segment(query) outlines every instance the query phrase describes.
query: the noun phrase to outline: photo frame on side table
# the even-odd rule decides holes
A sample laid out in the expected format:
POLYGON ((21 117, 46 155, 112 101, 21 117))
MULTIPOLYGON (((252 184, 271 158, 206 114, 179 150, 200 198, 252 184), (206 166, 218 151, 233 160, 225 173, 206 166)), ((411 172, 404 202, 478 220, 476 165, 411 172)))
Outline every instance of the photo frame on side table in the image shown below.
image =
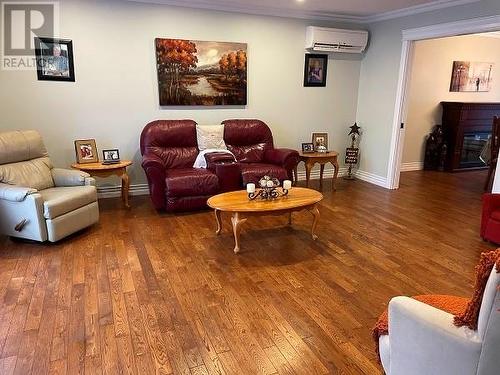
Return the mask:
POLYGON ((328 55, 324 54, 305 54, 304 79, 304 87, 324 87, 326 86, 328 55))
POLYGON ((302 152, 305 153, 313 153, 315 151, 313 143, 302 143, 302 152))
POLYGON ((99 161, 96 144, 95 139, 88 139, 86 140, 75 140, 75 147, 76 159, 77 163, 81 164, 90 163, 95 163, 99 161))
POLYGON ((73 50, 72 41, 64 39, 44 38, 35 37, 35 50, 38 80, 60 81, 75 82, 73 50))
POLYGON ((328 151, 328 133, 321 132, 321 133, 314 132, 313 134, 312 132, 312 142, 314 146, 314 151, 318 151, 319 148, 324 151, 328 151))
POLYGON ((103 155, 103 164, 112 164, 119 163, 120 161, 119 149, 107 149, 102 151, 103 155))

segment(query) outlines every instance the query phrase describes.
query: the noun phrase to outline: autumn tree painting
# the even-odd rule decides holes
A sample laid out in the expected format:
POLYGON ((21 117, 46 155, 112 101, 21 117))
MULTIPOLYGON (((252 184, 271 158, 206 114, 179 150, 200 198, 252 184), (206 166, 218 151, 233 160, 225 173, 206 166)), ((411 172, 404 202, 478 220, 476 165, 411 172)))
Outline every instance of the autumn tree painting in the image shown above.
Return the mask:
POLYGON ((158 39, 156 41, 156 53, 158 74, 160 105, 170 106, 175 105, 246 105, 247 99, 247 61, 246 44, 238 43, 210 42, 173 39, 158 39))
POLYGON ((242 50, 238 50, 238 51, 223 55, 220 60, 219 63, 221 73, 224 74, 226 81, 233 77, 240 81, 246 80, 246 69, 247 59, 246 52, 242 50))

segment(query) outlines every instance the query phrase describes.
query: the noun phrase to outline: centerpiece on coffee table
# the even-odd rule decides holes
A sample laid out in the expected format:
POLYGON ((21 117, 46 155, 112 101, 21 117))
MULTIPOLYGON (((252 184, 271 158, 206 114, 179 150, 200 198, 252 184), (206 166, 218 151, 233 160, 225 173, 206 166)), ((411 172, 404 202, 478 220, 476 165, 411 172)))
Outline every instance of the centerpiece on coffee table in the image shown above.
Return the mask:
POLYGON ((247 184, 247 189, 248 197, 251 201, 259 197, 265 200, 269 200, 274 199, 288 195, 289 189, 291 189, 291 180, 283 180, 283 187, 281 193, 278 189, 280 183, 278 179, 269 177, 270 176, 263 176, 258 183, 259 189, 260 190, 256 191, 256 185, 252 183, 247 184))

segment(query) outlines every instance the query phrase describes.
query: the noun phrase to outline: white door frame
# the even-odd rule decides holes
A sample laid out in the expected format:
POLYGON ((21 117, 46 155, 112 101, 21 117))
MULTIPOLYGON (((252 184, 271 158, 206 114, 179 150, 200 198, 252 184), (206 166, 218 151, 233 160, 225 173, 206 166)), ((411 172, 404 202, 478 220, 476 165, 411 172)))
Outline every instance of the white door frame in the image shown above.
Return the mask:
POLYGON ((455 36, 486 32, 496 31, 500 31, 500 14, 496 16, 477 18, 404 30, 402 32, 402 49, 394 115, 387 177, 387 188, 396 190, 399 186, 399 181, 402 157, 402 153, 404 145, 404 129, 401 129, 401 124, 405 123, 407 110, 408 82, 411 70, 413 45, 415 41, 427 39, 455 36))

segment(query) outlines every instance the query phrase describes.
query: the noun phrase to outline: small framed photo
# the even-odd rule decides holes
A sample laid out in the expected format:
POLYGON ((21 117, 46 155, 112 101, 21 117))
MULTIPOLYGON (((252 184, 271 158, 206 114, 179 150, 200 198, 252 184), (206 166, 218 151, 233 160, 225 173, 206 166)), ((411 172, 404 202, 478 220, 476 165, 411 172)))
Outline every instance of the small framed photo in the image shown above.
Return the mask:
POLYGON ((302 143, 302 152, 305 153, 311 153, 315 151, 313 143, 302 143))
POLYGON ((75 148, 77 163, 81 164, 90 163, 95 163, 99 161, 95 139, 89 139, 85 140, 75 140, 75 148))
POLYGON ((304 87, 326 87, 327 68, 328 60, 328 55, 322 54, 305 54, 304 81, 304 87))
POLYGON ((312 142, 314 146, 314 150, 317 151, 321 146, 321 149, 325 151, 328 150, 328 133, 318 133, 314 132, 316 133, 312 133, 312 142))
POLYGON ((118 163, 120 162, 119 150, 117 149, 109 149, 101 151, 103 152, 103 164, 107 164, 118 163))
POLYGON ((72 42, 71 40, 48 38, 41 38, 35 37, 35 50, 38 80, 63 81, 74 82, 75 80, 74 70, 73 49, 72 42))

